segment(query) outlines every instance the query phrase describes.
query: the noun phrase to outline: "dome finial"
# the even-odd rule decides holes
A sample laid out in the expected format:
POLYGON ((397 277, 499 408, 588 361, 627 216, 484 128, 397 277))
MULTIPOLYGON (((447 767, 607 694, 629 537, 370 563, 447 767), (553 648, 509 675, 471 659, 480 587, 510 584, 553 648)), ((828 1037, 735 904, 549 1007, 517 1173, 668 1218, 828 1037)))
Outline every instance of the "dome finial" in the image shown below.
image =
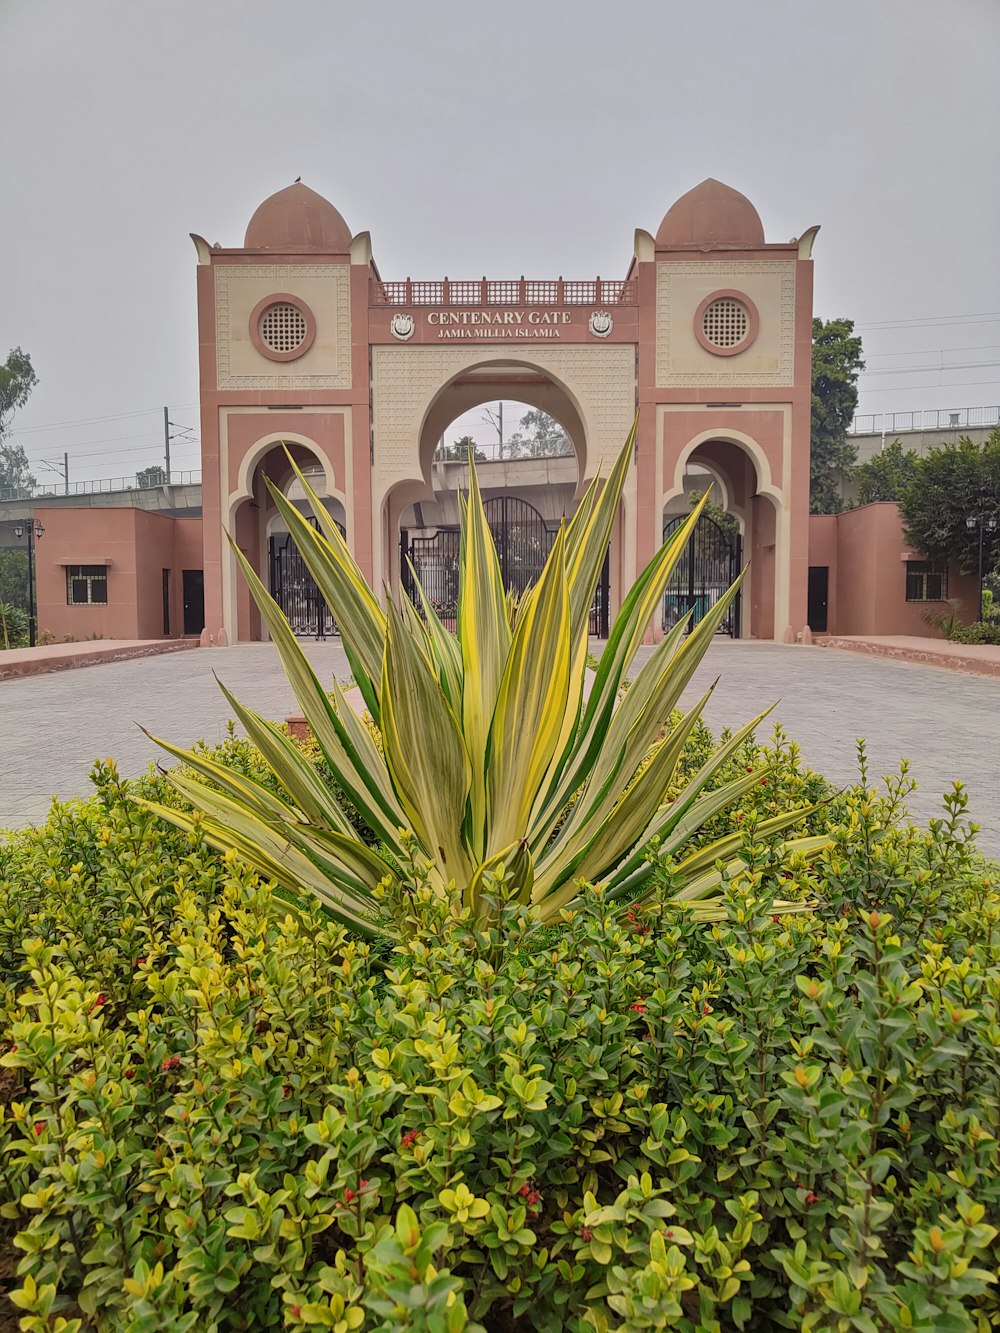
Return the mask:
POLYGON ((755 207, 745 195, 717 180, 708 178, 678 199, 666 213, 656 234, 656 247, 704 247, 757 248, 765 244, 763 225, 755 207))
POLYGON ((247 250, 268 250, 282 252, 310 252, 344 254, 349 252, 352 236, 344 218, 330 202, 302 183, 300 177, 296 182, 266 199, 256 210, 248 225, 244 245, 247 250))

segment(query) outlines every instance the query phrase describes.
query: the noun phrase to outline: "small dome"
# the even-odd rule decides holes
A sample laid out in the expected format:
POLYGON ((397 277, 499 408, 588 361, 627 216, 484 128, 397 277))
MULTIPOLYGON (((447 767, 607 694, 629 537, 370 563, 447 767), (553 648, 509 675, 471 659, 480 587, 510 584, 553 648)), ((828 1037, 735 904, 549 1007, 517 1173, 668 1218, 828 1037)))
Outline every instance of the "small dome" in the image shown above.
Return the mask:
POLYGON ((334 206, 304 184, 296 183, 268 197, 257 209, 248 224, 244 245, 248 250, 269 250, 282 252, 305 251, 327 253, 348 253, 351 243, 351 233, 344 219, 334 206))
POLYGON ((755 248, 765 244, 763 225, 755 207, 745 195, 710 177, 678 199, 666 213, 656 234, 656 245, 660 247, 675 246, 721 246, 755 248))

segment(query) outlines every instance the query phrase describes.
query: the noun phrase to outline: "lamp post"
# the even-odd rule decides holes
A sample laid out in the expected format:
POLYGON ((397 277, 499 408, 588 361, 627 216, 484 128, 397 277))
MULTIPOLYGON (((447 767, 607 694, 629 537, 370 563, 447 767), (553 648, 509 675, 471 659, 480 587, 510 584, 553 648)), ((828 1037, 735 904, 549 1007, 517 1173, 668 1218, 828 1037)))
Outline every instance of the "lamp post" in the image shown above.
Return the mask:
POLYGON ((982 621, 984 617, 983 607, 984 595, 984 572, 983 567, 984 549, 984 530, 995 532, 1000 522, 995 514, 988 517, 981 514, 967 516, 966 521, 967 530, 972 531, 978 529, 978 584, 979 596, 977 620, 982 621))
POLYGON ((36 540, 40 540, 44 532, 44 527, 39 519, 29 520, 26 525, 20 522, 15 524, 14 531, 16 537, 19 541, 23 535, 27 534, 28 576, 29 623, 29 647, 36 647, 36 627, 34 577, 34 545, 36 540))

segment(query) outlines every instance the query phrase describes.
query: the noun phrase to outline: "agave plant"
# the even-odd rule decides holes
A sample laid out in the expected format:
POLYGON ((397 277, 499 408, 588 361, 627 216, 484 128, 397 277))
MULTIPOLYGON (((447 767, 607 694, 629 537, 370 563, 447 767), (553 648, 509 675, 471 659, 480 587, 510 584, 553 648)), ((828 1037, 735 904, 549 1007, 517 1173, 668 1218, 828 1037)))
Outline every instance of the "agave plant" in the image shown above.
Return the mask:
MULTIPOLYGON (((280 728, 223 692, 280 784, 283 798, 200 754, 156 741, 187 768, 167 775, 196 813, 153 806, 164 818, 239 856, 294 895, 309 891, 346 924, 366 934, 377 931, 374 889, 399 878, 417 849, 432 889, 479 914, 489 911, 488 883, 500 869, 541 920, 551 920, 591 881, 613 898, 634 901, 652 888, 651 844, 673 858, 679 900, 705 904, 721 883, 717 862, 731 862, 740 848, 738 833, 684 853, 698 829, 762 780, 762 767, 713 788, 712 781, 765 714, 740 729, 666 802, 684 748, 712 690, 678 718, 678 701, 737 592, 742 576, 692 630, 683 620, 657 645, 626 691, 622 685, 705 501, 659 550, 624 599, 586 696, 589 611, 632 455, 635 427, 605 484, 595 478, 571 520, 561 526, 536 584, 515 600, 505 590, 472 459, 468 497, 463 497, 457 629, 447 629, 417 582, 422 614, 409 601, 379 603, 326 510, 296 467, 319 527, 314 528, 274 485, 270 493, 341 630, 343 644, 374 729, 351 708, 336 680, 326 692, 280 610, 234 543, 232 547, 278 650, 290 684, 336 783, 372 836, 364 841, 320 771, 280 728)), ((758 834, 780 834, 809 813, 800 807, 761 823, 758 834)), ((825 840, 803 839, 789 845, 809 853, 825 840)))

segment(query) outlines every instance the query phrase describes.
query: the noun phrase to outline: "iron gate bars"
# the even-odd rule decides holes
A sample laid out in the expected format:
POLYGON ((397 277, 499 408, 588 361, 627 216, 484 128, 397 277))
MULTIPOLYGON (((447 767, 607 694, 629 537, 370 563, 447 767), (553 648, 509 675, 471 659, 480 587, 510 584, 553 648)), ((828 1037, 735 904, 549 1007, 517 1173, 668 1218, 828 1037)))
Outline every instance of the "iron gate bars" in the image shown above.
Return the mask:
MULTIPOLYGON (((486 500, 483 508, 494 539, 504 588, 520 596, 537 581, 553 544, 557 528, 547 522, 530 503, 516 496, 503 495, 486 500)), ((402 588, 420 610, 420 600, 413 578, 414 571, 431 605, 448 628, 454 628, 458 595, 458 576, 460 533, 456 527, 442 527, 432 536, 417 536, 404 529, 400 541, 402 588)), ((590 632, 593 637, 607 638, 609 625, 609 561, 606 557, 591 610, 590 632)))
MULTIPOLYGON (((703 514, 668 582, 663 601, 663 629, 670 630, 690 609, 693 613, 690 627, 696 625, 734 582, 740 570, 742 541, 738 532, 730 532, 708 515, 703 514)), ((738 593, 716 632, 736 639, 740 635, 741 593, 738 593)), ((664 541, 686 521, 687 515, 680 515, 666 521, 663 530, 664 541)))
MULTIPOLYGON (((274 598, 297 636, 314 635, 318 641, 338 632, 336 623, 289 532, 271 536, 269 544, 270 586, 274 598)), ((338 529, 346 536, 344 526, 337 522, 338 529)), ((315 519, 309 518, 310 524, 317 526, 315 519)))

